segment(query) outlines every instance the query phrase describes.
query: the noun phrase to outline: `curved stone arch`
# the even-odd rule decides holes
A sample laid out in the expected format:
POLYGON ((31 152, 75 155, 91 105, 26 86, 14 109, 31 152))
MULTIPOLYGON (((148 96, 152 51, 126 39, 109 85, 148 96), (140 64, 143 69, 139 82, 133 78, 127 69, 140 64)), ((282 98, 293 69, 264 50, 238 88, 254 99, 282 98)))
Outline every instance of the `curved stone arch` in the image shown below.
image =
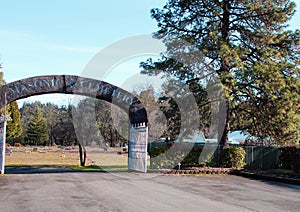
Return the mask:
MULTIPOLYGON (((96 98, 109 102, 119 107, 129 114, 129 118, 131 124, 129 140, 128 169, 134 171, 147 172, 147 145, 148 133, 147 122, 148 122, 146 110, 137 97, 126 91, 116 86, 106 82, 94 79, 71 75, 48 75, 46 76, 37 76, 16 81, 5 85, 0 88, 0 108, 4 107, 7 104, 20 99, 38 95, 58 93, 63 94, 73 94, 96 98)), ((5 154, 5 133, 1 133, 0 144, 0 162, 1 174, 4 174, 5 154)), ((6 124, 0 124, 1 132, 5 132, 6 124)), ((3 123, 6 123, 5 119, 3 123)))
POLYGON ((129 92, 109 83, 94 79, 71 75, 49 75, 45 76, 38 76, 20 80, 4 85, 0 90, 0 95, 1 99, 0 104, 0 109, 7 103, 26 98, 31 96, 54 93, 82 95, 99 99, 104 100, 118 106, 126 112, 128 112, 131 124, 147 123, 148 119, 147 118, 146 110, 137 98, 129 92), (4 100, 6 95, 6 101, 4 100))

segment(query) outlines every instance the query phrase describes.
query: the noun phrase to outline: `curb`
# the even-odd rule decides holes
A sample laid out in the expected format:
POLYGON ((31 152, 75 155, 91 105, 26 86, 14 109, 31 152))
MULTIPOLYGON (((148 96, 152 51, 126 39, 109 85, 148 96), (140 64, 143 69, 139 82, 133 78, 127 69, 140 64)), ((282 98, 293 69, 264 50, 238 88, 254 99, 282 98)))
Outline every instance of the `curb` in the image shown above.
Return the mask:
POLYGON ((166 174, 171 172, 171 169, 147 169, 147 173, 155 173, 162 174, 166 174))
POLYGON ((210 169, 207 170, 203 169, 198 170, 184 169, 180 170, 174 169, 148 169, 147 172, 149 173, 170 174, 177 174, 181 175, 190 174, 211 175, 217 175, 219 174, 224 175, 228 175, 226 174, 240 176, 248 178, 264 180, 279 182, 284 183, 296 185, 300 186, 300 179, 298 178, 290 178, 279 176, 274 176, 262 174, 258 174, 251 172, 240 170, 221 169, 216 170, 210 169))
POLYGON ((223 174, 221 175, 230 174, 231 174, 232 170, 230 169, 180 169, 182 170, 174 169, 157 169, 159 170, 153 169, 152 169, 146 171, 149 173, 153 173, 170 174, 179 174, 183 175, 188 174, 199 174, 204 175, 202 174, 213 175, 223 174))
POLYGON ((209 175, 222 174, 222 175, 226 174, 230 174, 231 171, 227 170, 173 170, 167 173, 170 174, 205 174, 209 175))

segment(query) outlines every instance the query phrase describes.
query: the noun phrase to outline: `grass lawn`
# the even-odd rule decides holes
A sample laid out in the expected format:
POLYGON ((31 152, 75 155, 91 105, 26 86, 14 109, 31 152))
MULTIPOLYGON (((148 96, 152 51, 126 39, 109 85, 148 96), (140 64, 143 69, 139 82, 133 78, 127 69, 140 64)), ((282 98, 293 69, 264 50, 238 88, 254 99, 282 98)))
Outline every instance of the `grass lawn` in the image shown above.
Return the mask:
POLYGON ((34 152, 30 153, 20 152, 14 152, 9 155, 6 155, 6 165, 10 165, 8 166, 15 165, 19 166, 24 165, 24 166, 35 165, 79 165, 79 159, 78 154, 74 153, 65 153, 63 154, 59 152, 48 152, 44 153, 34 152))
POLYGON ((68 151, 56 148, 54 149, 52 148, 47 150, 43 149, 43 151, 31 152, 24 148, 19 148, 18 151, 14 151, 10 154, 6 154, 6 166, 20 166, 43 167, 54 167, 69 168, 78 170, 89 171, 93 170, 116 171, 126 171, 128 158, 127 154, 118 154, 117 151, 109 151, 105 152, 98 149, 87 149, 87 156, 86 167, 79 167, 79 154, 76 149, 71 151, 68 151))
POLYGON ((90 159, 92 163, 97 165, 101 167, 102 170, 109 171, 126 171, 128 168, 128 155, 126 154, 118 154, 114 152, 107 152, 103 153, 94 153, 88 154, 88 158, 90 159))

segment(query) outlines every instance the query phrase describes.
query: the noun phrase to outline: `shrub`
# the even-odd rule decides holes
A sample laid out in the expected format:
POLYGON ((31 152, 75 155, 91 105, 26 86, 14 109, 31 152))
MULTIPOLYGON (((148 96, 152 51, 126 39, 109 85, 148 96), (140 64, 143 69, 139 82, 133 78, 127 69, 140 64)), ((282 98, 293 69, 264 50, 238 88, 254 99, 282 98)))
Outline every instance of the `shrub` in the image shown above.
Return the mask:
POLYGON ((14 147, 21 147, 22 146, 21 143, 17 142, 15 142, 14 145, 14 147))
POLYGON ((216 154, 212 154, 208 156, 207 159, 204 164, 204 167, 216 167, 217 165, 217 159, 218 159, 216 154))
POLYGON ((174 154, 174 151, 170 152, 169 151, 170 149, 173 145, 172 144, 162 143, 151 144, 151 149, 148 149, 150 157, 150 167, 154 169, 174 168, 176 165, 176 158, 173 157, 177 154, 174 154))
POLYGON ((205 162, 204 160, 202 164, 199 163, 200 156, 202 152, 203 148, 203 146, 195 146, 197 145, 193 146, 191 150, 189 151, 187 155, 183 160, 182 163, 181 161, 182 167, 198 166, 204 164, 205 162))
POLYGON ((196 165, 198 161, 199 155, 199 151, 201 152, 200 148, 194 149, 193 144, 175 143, 157 143, 153 142, 148 149, 149 154, 151 159, 150 160, 150 167, 155 169, 174 168, 179 164, 177 163, 181 163, 181 167, 184 167, 196 165))
POLYGON ((235 147, 224 147, 224 148, 222 152, 222 162, 223 166, 230 168, 243 168, 245 164, 244 160, 245 158, 246 153, 244 149, 241 147, 237 147, 233 146, 235 147))
POLYGON ((191 167, 194 166, 198 166, 213 165, 215 160, 214 159, 215 155, 214 154, 216 146, 206 146, 205 151, 203 151, 205 145, 201 145, 190 143, 164 143, 154 142, 149 145, 148 150, 150 157, 150 167, 154 169, 172 168, 176 168, 179 162, 181 164, 181 168, 191 167))

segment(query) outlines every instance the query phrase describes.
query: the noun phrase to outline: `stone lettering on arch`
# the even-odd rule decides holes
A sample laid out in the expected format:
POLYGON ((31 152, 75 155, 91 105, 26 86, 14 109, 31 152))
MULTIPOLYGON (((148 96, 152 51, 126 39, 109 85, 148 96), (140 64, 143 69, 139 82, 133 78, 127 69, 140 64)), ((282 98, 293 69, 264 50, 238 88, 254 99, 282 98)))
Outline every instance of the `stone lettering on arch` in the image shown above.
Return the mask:
MULTIPOLYGON (((5 92, 7 97, 7 101, 10 102, 20 99, 36 95, 51 93, 59 93, 74 94, 83 95, 96 98, 105 100, 117 105, 124 109, 128 111, 130 106, 135 102, 135 97, 130 93, 118 87, 100 80, 93 79, 72 75, 49 75, 47 76, 42 76, 29 78, 21 80, 4 85, 1 89, 1 99, 3 99, 5 92)), ((4 103, 0 103, 1 108, 4 103)))
POLYGON ((25 98, 34 95, 59 92, 59 91, 62 91, 63 82, 62 84, 62 76, 58 75, 55 75, 51 76, 47 76, 35 77, 21 80, 5 85, 1 88, 1 98, 5 92, 6 93, 8 102, 9 101, 13 101, 15 100, 25 98))

